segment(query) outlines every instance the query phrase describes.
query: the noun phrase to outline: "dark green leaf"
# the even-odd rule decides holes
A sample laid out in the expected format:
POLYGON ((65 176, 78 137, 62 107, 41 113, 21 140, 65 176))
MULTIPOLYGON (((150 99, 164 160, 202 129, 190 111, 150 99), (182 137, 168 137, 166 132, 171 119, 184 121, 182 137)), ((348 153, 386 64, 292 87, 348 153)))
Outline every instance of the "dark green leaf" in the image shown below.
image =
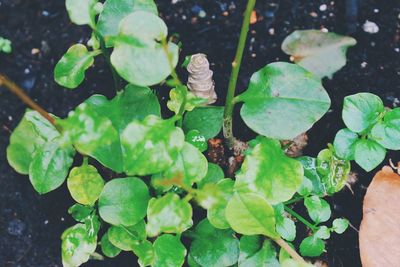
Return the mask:
POLYGON ((80 222, 84 222, 87 217, 92 213, 93 209, 93 207, 86 206, 79 204, 75 204, 68 209, 68 213, 77 221, 80 222))
POLYGON ((186 134, 185 141, 196 147, 200 152, 203 152, 207 150, 208 146, 208 144, 206 138, 197 130, 191 130, 186 134))
POLYGON ((74 226, 69 228, 64 231, 61 237, 62 241, 62 262, 64 267, 75 267, 80 265, 88 261, 92 253, 94 253, 97 245, 97 238, 95 237, 89 238, 86 232, 86 228, 84 224, 77 224, 74 226))
POLYGON ((105 39, 108 46, 112 46, 112 41, 110 37, 113 37, 117 35, 119 26, 121 20, 132 12, 141 10, 151 12, 156 15, 158 14, 157 7, 154 0, 107 0, 104 4, 103 10, 100 15, 98 21, 97 25, 97 29, 99 32, 105 39))
POLYGON ((167 43, 165 49, 160 42, 167 38, 167 27, 162 19, 152 13, 144 11, 136 11, 123 18, 120 23, 118 35, 114 39, 114 49, 111 55, 111 62, 114 67, 120 76, 129 82, 137 85, 146 86, 158 84, 169 76, 172 70, 177 64, 179 53, 179 49, 177 45, 171 42, 167 43))
POLYGON ((104 186, 104 180, 100 175, 95 167, 91 165, 83 164, 82 166, 73 168, 70 172, 69 176, 67 180, 67 185, 72 197, 79 203, 85 205, 93 205, 99 197, 102 190, 104 186))
POLYGON ((153 245, 150 241, 146 240, 143 240, 143 241, 137 244, 133 249, 134 254, 138 257, 138 262, 141 267, 148 266, 152 264, 154 260, 155 253, 154 250, 153 245))
POLYGON ((179 267, 183 265, 185 259, 186 253, 186 249, 177 236, 170 235, 168 234, 164 234, 156 239, 153 245, 154 249, 154 263, 151 265, 154 267, 179 267))
POLYGON ((238 261, 239 253, 239 242, 235 236, 233 231, 229 229, 223 230, 217 229, 212 226, 206 218, 196 226, 195 233, 195 237, 192 243, 191 242, 190 253, 191 259, 200 266, 207 267, 225 267, 233 265, 238 261))
POLYGON ((244 162, 238 175, 237 173, 235 187, 240 192, 252 192, 256 193, 267 200, 270 204, 274 204, 290 200, 301 184, 303 179, 303 168, 300 162, 285 155, 281 149, 279 141, 261 137, 257 139, 258 143, 245 158, 244 162))
POLYGON ((108 233, 105 233, 102 238, 101 241, 101 249, 104 255, 108 257, 113 258, 117 256, 121 251, 121 249, 120 249, 115 246, 110 242, 108 237, 108 233))
POLYGON ((47 143, 36 151, 29 168, 29 178, 35 190, 40 194, 45 194, 57 188, 62 185, 68 175, 68 171, 72 164, 75 152, 72 147, 68 146, 64 147, 60 144, 59 140, 54 140, 47 143))
POLYGON ((327 221, 330 218, 331 214, 331 210, 328 202, 316 196, 312 196, 304 199, 304 204, 306 207, 310 217, 315 223, 319 223, 327 221))
POLYGON ((89 52, 85 46, 81 44, 76 44, 71 46, 56 65, 54 71, 54 78, 57 83, 62 86, 66 87, 70 89, 74 89, 82 83, 85 77, 85 71, 92 65, 94 61, 94 57, 100 53, 99 51, 95 51, 89 52))
POLYGON ((309 236, 302 241, 300 245, 300 252, 302 256, 317 257, 321 255, 324 252, 325 248, 325 244, 321 239, 314 236, 309 236))
POLYGON ((389 111, 385 114, 383 121, 377 123, 372 129, 371 133, 371 137, 377 142, 384 147, 388 149, 395 150, 400 150, 400 108, 396 108, 389 111))
POLYGON ((9 163, 18 173, 25 174, 29 174, 29 168, 36 150, 42 147, 47 142, 60 135, 52 124, 35 111, 27 110, 20 122, 11 135, 10 139, 10 143, 7 149, 7 159, 9 163))
POLYGON ((325 33, 320 30, 297 30, 286 37, 282 44, 282 49, 286 54, 291 55, 296 63, 308 70, 318 77, 320 78, 327 77, 331 78, 334 73, 342 68, 346 63, 346 53, 348 48, 355 45, 356 41, 354 38, 340 35, 330 32, 325 33))
POLYGON ((208 183, 216 184, 219 181, 223 179, 224 179, 225 176, 223 171, 219 165, 212 163, 208 163, 208 170, 206 175, 201 181, 197 182, 197 186, 198 188, 202 188, 208 183))
POLYGON ((99 218, 96 214, 92 214, 88 216, 84 221, 86 229, 87 235, 89 238, 96 237, 100 229, 100 222, 99 218))
POLYGON ((225 216, 232 229, 236 232, 245 235, 264 235, 271 238, 278 238, 279 236, 275 230, 275 219, 274 210, 266 200, 258 195, 253 193, 235 193, 229 201, 227 206, 225 216))
POLYGON ((183 123, 183 128, 185 132, 189 132, 191 130, 198 130, 207 140, 216 136, 221 131, 223 118, 224 107, 210 106, 205 107, 200 107, 196 108, 190 112, 187 112, 184 118, 183 123))
POLYGON ((349 129, 354 132, 360 133, 366 130, 377 122, 382 112, 384 112, 384 108, 382 100, 377 96, 373 94, 369 93, 359 93, 345 97, 343 106, 343 110, 342 114, 343 120, 347 127, 349 129))
POLYGON ((334 145, 335 153, 338 157, 347 160, 354 160, 354 153, 355 147, 354 147, 356 142, 359 138, 357 134, 346 128, 339 131, 338 131, 335 137, 333 145, 334 145))
POLYGON ((145 217, 148 203, 150 197, 146 184, 140 179, 132 177, 120 178, 109 181, 105 186, 100 196, 98 205, 99 207, 99 213, 102 219, 110 224, 120 226, 118 225, 130 226, 134 225, 145 217))
POLYGON ((148 236, 153 237, 158 235, 162 232, 167 233, 177 233, 179 234, 191 227, 193 225, 192 216, 192 208, 190 204, 185 200, 181 199, 177 194, 169 193, 164 196, 158 199, 152 198, 149 202, 147 213, 148 223, 146 228, 148 236))
POLYGON ((330 105, 330 99, 323 87, 320 80, 312 76, 313 75, 297 65, 281 62, 277 62, 268 65, 252 75, 247 91, 237 97, 239 101, 245 102, 240 113, 246 125, 256 132, 271 138, 280 139, 291 139, 306 131, 325 114, 330 105))
POLYGON ((257 236, 243 236, 240 240, 240 253, 238 265, 240 267, 266 267, 264 266, 273 267, 280 267, 279 263, 276 257, 276 252, 274 247, 271 242, 272 241, 266 240, 264 242, 257 236))
POLYGON ((369 172, 375 168, 384 160, 386 153, 386 149, 379 144, 375 141, 370 139, 363 139, 356 142, 355 147, 355 160, 358 165, 362 167, 365 171, 369 172))

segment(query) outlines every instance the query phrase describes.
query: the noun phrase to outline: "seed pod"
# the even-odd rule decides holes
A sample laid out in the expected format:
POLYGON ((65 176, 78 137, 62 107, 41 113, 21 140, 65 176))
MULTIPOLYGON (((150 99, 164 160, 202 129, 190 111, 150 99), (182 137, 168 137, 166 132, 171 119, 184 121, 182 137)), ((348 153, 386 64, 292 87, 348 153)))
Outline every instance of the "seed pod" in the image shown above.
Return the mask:
POLYGON ((192 93, 198 97, 200 97, 208 99, 208 104, 212 104, 217 100, 217 96, 215 91, 215 87, 213 79, 213 71, 210 70, 209 63, 207 59, 205 54, 200 53, 191 56, 190 62, 187 67, 187 71, 189 72, 189 76, 187 86, 192 93))

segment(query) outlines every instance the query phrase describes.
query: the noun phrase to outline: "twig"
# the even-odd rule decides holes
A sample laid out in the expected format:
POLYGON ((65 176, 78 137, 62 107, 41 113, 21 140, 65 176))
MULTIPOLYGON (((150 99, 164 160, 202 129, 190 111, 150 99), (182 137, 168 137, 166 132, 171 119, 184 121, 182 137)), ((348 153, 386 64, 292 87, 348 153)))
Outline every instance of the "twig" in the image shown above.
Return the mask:
POLYGON ((53 125, 56 126, 56 123, 54 118, 46 111, 36 103, 25 93, 23 89, 22 89, 8 78, 4 75, 0 74, 0 86, 4 86, 7 89, 13 93, 22 100, 25 104, 31 108, 36 111, 46 119, 53 125))
POLYGON ((286 243, 283 239, 279 238, 280 239, 273 239, 276 243, 288 253, 292 258, 300 263, 304 264, 308 264, 307 263, 293 248, 286 243))

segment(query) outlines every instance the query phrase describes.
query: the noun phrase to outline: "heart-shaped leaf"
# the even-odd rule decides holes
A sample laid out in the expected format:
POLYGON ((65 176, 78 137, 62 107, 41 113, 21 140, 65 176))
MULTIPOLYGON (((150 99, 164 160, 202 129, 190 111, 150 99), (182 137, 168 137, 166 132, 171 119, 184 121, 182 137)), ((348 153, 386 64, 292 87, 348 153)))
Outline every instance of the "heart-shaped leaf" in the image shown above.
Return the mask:
POLYGON ((317 257, 321 255, 324 252, 325 248, 325 244, 323 240, 313 235, 314 236, 305 237, 307 238, 303 239, 300 245, 300 252, 302 256, 317 257))
POLYGON ((371 133, 371 137, 377 142, 384 147, 388 149, 395 150, 400 150, 400 108, 396 108, 389 111, 385 114, 383 121, 377 123, 372 129, 371 133))
POLYGON ((355 143, 355 160, 357 164, 361 166, 364 170, 368 172, 372 170, 378 166, 384 159, 386 154, 386 149, 379 144, 375 141, 371 139, 361 139, 355 143))
POLYGON ((119 33, 114 39, 114 49, 111 55, 111 61, 119 75, 132 84, 143 86, 158 84, 169 76, 172 70, 176 66, 178 59, 178 47, 175 43, 170 42, 164 46, 161 42, 167 38, 167 27, 162 19, 152 13, 144 11, 136 11, 122 19, 119 25, 119 33))
POLYGON ((323 87, 320 80, 314 77, 307 71, 297 65, 281 62, 276 62, 266 66, 252 75, 248 89, 242 94, 237 97, 237 101, 243 101, 244 103, 240 113, 246 125, 256 132, 271 138, 280 139, 292 139, 311 128, 311 126, 325 114, 330 105, 330 99, 323 87))
POLYGON ((346 65, 346 52, 349 47, 356 45, 356 41, 353 37, 344 36, 328 32, 326 33, 319 30, 297 30, 286 37, 282 44, 282 50, 287 54, 293 56, 295 62, 311 72, 316 76, 320 78, 327 77, 331 78, 334 73, 346 65))
POLYGON ((54 71, 54 78, 56 82, 60 85, 70 89, 74 89, 82 83, 85 77, 85 72, 94 62, 94 57, 100 53, 100 51, 95 51, 89 52, 85 46, 81 44, 76 44, 71 46, 56 65, 54 71))
POLYGON ((162 232, 167 233, 177 233, 179 234, 191 227, 193 225, 192 216, 192 208, 190 204, 185 200, 181 199, 177 194, 173 193, 169 193, 159 199, 153 198, 150 200, 147 212, 148 223, 146 229, 148 236, 152 237, 156 236, 162 232))
POLYGON ((326 222, 330 218, 331 214, 331 210, 328 202, 316 196, 312 196, 304 199, 304 204, 307 209, 308 212, 311 219, 316 223, 326 222))
POLYGON ((295 193, 302 183, 303 177, 303 168, 300 162, 285 155, 281 148, 280 143, 275 140, 264 138, 257 138, 258 142, 246 157, 239 173, 237 173, 235 187, 238 192, 252 192, 256 193, 268 201, 271 205, 289 200, 295 193))
POLYGON ((105 184, 104 188, 100 196, 98 204, 100 217, 105 221, 113 225, 120 226, 118 225, 131 226, 136 224, 146 216, 146 212, 149 199, 150 198, 148 189, 145 183, 140 179, 132 177, 120 178, 114 179, 105 184))
POLYGON ((384 111, 384 106, 382 100, 377 96, 373 94, 369 93, 359 93, 354 95, 346 96, 344 99, 343 109, 342 114, 343 120, 347 127, 349 129, 354 132, 359 133, 363 132, 376 123, 381 115, 384 111))
POLYGON ((183 122, 183 128, 186 133, 192 130, 198 130, 207 140, 216 136, 221 131, 223 118, 224 107, 208 106, 206 107, 198 107, 191 111, 186 113, 183 122))

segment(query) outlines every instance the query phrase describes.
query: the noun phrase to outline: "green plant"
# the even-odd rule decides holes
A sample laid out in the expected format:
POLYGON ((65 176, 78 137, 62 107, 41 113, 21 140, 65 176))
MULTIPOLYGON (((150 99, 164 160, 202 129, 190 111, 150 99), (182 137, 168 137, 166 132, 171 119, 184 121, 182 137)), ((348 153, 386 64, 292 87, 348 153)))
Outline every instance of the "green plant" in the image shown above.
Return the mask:
POLYGON ((12 52, 12 50, 11 41, 0 36, 0 52, 8 53, 8 54, 12 52))
POLYGON ((316 158, 308 157, 290 158, 279 140, 291 139, 306 131, 328 111, 330 99, 318 77, 298 65, 282 62, 267 65, 252 76, 248 89, 235 97, 235 89, 251 15, 256 0, 248 1, 228 89, 225 107, 204 106, 208 100, 195 96, 180 80, 175 70, 178 60, 179 47, 168 38, 166 25, 157 15, 157 7, 152 0, 107 0, 104 5, 94 0, 66 0, 66 7, 73 23, 90 26, 93 31, 89 44, 91 51, 81 44, 73 45, 56 65, 54 73, 56 82, 67 88, 76 88, 84 79, 85 70, 92 65, 95 57, 102 54, 110 65, 117 93, 111 100, 101 95, 93 95, 62 119, 47 113, 4 76, 0 76, 0 84, 17 94, 33 110, 28 110, 12 135, 7 152, 8 161, 17 172, 27 175, 36 191, 42 195, 61 186, 65 180, 72 197, 76 202, 68 211, 77 222, 62 234, 62 258, 64 266, 78 266, 95 256, 98 242, 102 253, 108 257, 115 257, 122 251, 130 251, 137 255, 140 266, 183 266, 186 256, 189 266, 278 266, 309 266, 290 243, 296 239, 296 220, 310 228, 311 235, 302 240, 299 248, 302 256, 319 256, 325 249, 324 241, 333 232, 342 234, 348 225, 347 219, 334 219, 331 228, 320 224, 328 221, 331 216, 330 205, 322 198, 340 191, 345 184, 353 157, 363 167, 370 168, 383 159, 376 146, 397 149, 399 113, 396 109, 385 112, 382 103, 373 96, 362 94, 345 98, 343 117, 348 130, 340 130, 333 145, 321 151, 316 158), (234 177, 227 177, 219 165, 208 162, 202 152, 207 149, 207 140, 218 135, 222 128, 226 142, 233 154, 244 154, 244 162, 234 177), (247 143, 248 147, 234 137, 232 127, 233 106, 242 101, 241 115, 246 125, 260 135, 247 143), (163 119, 157 95, 148 87, 166 80, 166 85, 172 87, 167 106, 175 115, 163 119), (293 204, 303 201, 312 223, 292 209, 293 204), (199 207, 207 210, 207 218, 200 218, 199 207), (182 238, 190 241, 190 248, 183 245, 182 238), (362 151, 371 151, 371 156, 364 157, 362 151), (275 244, 281 247, 278 257, 275 244), (82 165, 71 168, 79 160, 82 165), (122 87, 122 78, 129 83, 122 87))

